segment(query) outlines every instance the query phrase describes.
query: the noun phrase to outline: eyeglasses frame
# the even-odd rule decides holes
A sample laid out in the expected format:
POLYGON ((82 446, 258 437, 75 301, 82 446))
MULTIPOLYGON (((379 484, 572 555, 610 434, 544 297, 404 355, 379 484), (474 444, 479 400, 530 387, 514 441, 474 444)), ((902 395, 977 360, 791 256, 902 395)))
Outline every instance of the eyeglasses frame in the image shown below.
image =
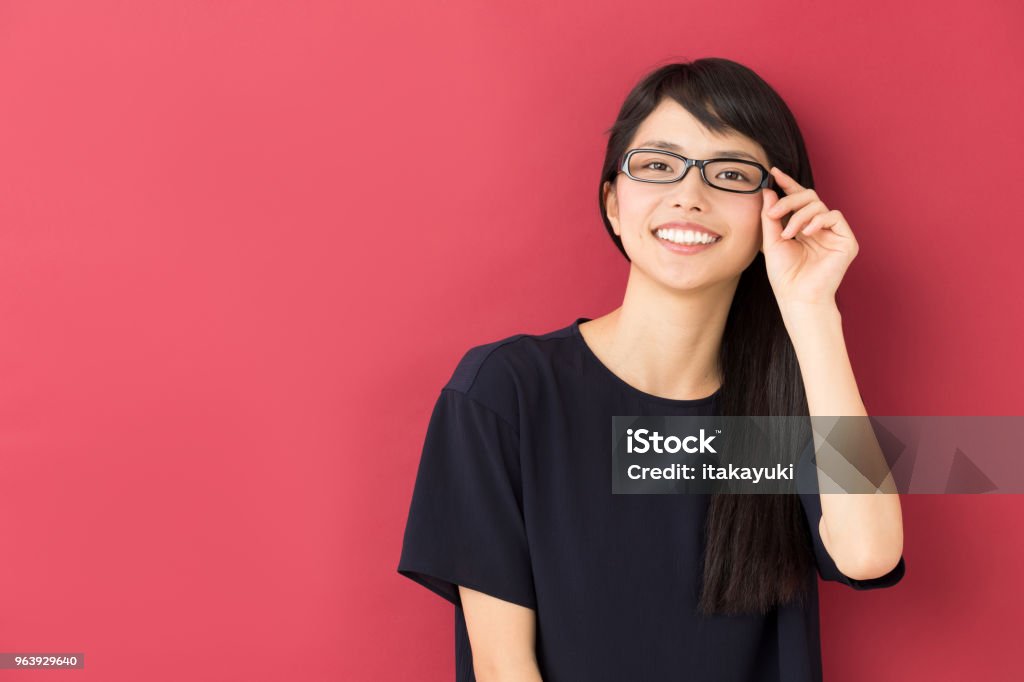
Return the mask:
POLYGON ((691 166, 696 166, 704 183, 717 190, 735 193, 750 194, 756 193, 765 187, 774 186, 774 181, 769 170, 759 163, 752 160, 728 157, 720 157, 702 160, 688 158, 679 154, 662 149, 646 148, 635 148, 625 152, 619 165, 619 173, 624 173, 634 181, 657 184, 671 184, 682 181, 686 176, 691 166), (755 165, 762 172, 762 178, 757 187, 750 190, 743 190, 727 189, 713 185, 705 175, 705 164, 718 161, 732 161, 755 165), (685 165, 680 177, 674 180, 654 180, 638 178, 629 172, 629 161, 632 155, 639 152, 653 152, 674 157, 683 161, 685 165))

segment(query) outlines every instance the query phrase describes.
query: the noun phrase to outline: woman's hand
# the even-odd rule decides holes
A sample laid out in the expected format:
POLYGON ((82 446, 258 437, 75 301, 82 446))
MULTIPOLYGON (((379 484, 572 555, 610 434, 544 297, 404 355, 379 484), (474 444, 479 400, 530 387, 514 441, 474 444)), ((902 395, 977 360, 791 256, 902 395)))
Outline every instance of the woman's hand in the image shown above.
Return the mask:
POLYGON ((834 304, 836 291, 850 263, 857 254, 859 246, 846 220, 838 210, 829 210, 813 189, 807 189, 774 166, 771 171, 775 181, 786 194, 781 200, 773 190, 766 188, 762 190, 764 201, 762 212, 763 244, 761 250, 765 257, 768 277, 781 309, 792 304, 834 304), (793 212, 784 228, 781 219, 788 212, 793 212))

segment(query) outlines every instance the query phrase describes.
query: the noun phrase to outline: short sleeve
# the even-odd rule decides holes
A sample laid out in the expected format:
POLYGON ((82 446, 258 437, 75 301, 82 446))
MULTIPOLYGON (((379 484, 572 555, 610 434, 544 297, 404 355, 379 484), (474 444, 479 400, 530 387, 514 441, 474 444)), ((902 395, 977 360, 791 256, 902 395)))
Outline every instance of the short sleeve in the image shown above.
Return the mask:
POLYGON ((460 390, 443 388, 431 415, 418 468, 397 571, 461 607, 458 584, 535 610, 536 600, 522 505, 522 481, 519 460, 519 440, 517 431, 505 418, 460 390))
POLYGON ((818 572, 823 580, 843 583, 857 590, 865 590, 892 587, 902 579, 905 573, 905 561, 902 555, 896 566, 885 575, 866 580, 852 579, 840 572, 831 556, 825 547, 820 535, 820 522, 822 515, 813 441, 802 452, 797 468, 798 486, 800 498, 810 531, 818 572))

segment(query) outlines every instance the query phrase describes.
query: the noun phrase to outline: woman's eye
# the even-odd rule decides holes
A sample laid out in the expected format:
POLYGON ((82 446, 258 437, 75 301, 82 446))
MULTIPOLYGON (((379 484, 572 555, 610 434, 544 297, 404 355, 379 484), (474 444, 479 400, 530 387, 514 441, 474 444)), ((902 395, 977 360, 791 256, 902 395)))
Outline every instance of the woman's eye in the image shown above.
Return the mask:
POLYGON ((653 168, 653 170, 669 170, 668 166, 661 162, 651 162, 647 164, 646 163, 645 168, 651 168, 657 165, 657 168, 653 168))
POLYGON ((738 171, 732 170, 724 171, 718 175, 729 174, 733 174, 739 177, 725 179, 734 180, 746 179, 746 176, 742 173, 738 171))

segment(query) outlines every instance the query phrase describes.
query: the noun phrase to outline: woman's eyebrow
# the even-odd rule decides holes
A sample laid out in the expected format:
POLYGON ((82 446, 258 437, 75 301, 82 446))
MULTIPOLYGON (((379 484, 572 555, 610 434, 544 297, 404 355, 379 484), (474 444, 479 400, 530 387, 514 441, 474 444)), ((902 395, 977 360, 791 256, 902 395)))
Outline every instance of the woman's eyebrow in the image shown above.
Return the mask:
MULTIPOLYGON (((642 143, 638 146, 645 147, 651 147, 667 149, 678 153, 682 153, 682 149, 680 146, 670 142, 659 140, 652 140, 642 143)), ((715 156, 729 156, 746 158, 756 162, 761 163, 757 157, 747 152, 740 150, 719 150, 711 153, 715 156)))

